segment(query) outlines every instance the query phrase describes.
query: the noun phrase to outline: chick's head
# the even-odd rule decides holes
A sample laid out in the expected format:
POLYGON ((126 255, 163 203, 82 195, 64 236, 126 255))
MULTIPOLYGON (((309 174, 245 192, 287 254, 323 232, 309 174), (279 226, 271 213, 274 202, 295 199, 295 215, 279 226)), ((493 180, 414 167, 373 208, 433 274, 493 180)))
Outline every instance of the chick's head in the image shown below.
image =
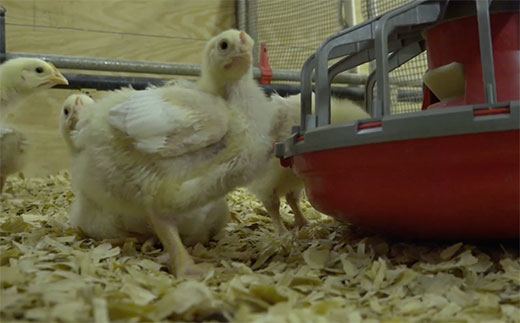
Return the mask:
POLYGON ((78 115, 80 110, 86 105, 94 103, 94 100, 85 94, 73 94, 68 97, 64 102, 62 108, 60 116, 60 129, 63 135, 70 133, 70 131, 74 130, 79 119, 78 115))
POLYGON ((15 89, 20 93, 26 93, 34 91, 38 89, 43 89, 50 88, 56 85, 61 84, 68 85, 68 81, 56 68, 53 64, 44 61, 40 59, 32 58, 17 58, 8 61, 2 65, 2 83, 7 82, 9 86, 15 89))
POLYGON ((252 38, 244 32, 238 30, 232 29, 223 32, 211 39, 207 44, 204 51, 202 67, 206 71, 226 81, 236 81, 240 79, 251 70, 252 58, 252 53, 254 42, 252 38))

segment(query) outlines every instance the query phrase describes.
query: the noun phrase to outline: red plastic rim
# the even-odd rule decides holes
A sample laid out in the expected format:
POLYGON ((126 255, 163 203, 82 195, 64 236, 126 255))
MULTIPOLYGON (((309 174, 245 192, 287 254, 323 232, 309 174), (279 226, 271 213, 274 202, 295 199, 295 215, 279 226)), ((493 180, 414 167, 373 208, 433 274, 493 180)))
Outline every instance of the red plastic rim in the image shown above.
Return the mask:
POLYGON ((293 169, 304 180, 309 200, 314 207, 325 214, 382 232, 409 238, 457 239, 472 238, 518 238, 520 227, 520 130, 494 132, 389 142, 341 148, 302 154, 293 157, 293 169))

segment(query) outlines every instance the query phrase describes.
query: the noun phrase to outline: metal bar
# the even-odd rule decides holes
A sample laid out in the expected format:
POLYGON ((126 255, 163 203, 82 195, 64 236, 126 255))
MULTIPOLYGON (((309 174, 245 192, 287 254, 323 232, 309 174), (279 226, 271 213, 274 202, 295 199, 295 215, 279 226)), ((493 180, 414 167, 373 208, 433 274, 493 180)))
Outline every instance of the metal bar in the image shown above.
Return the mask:
POLYGON ((247 27, 246 22, 247 24, 246 17, 246 0, 236 0, 236 7, 235 5, 236 11, 236 23, 237 29, 241 30, 246 31, 247 27))
MULTIPOLYGON (((0 53, 0 59, 5 58, 10 59, 20 57, 31 57, 40 58, 51 62, 59 68, 68 69, 105 71, 172 75, 200 76, 201 66, 197 64, 187 64, 145 61, 124 60, 86 57, 65 56, 46 54, 36 54, 13 52, 9 52, 4 55, 0 53)), ((364 84, 368 76, 352 73, 341 73, 334 79, 334 83, 364 84)), ((300 81, 300 71, 278 69, 273 71, 273 81, 300 81)), ((253 72, 256 79, 260 78, 261 73, 258 68, 254 68, 253 72)))
MULTIPOLYGON (((333 79, 332 83, 351 84, 363 84, 366 82, 368 75, 344 72, 344 73, 339 74, 333 79)), ((301 81, 300 72, 291 70, 275 69, 277 70, 273 70, 273 80, 299 81, 301 81)), ((255 68, 254 74, 255 78, 260 78, 260 70, 255 68)), ((314 80, 314 78, 311 79, 314 80)))
POLYGON ((478 26, 480 50, 483 80, 485 99, 486 97, 486 103, 493 104, 497 102, 496 93, 496 87, 494 70, 493 59, 493 53, 490 22, 489 9, 489 0, 476 0, 478 26))
POLYGON ((40 58, 53 63, 56 67, 66 69, 94 70, 99 71, 125 72, 134 73, 166 74, 167 75, 179 75, 196 76, 200 75, 200 65, 194 64, 183 64, 147 61, 140 61, 100 58, 65 56, 46 54, 14 53, 6 53, 7 60, 18 57, 31 57, 40 58))
POLYGON ((397 94, 397 101, 402 102, 412 102, 417 103, 422 102, 423 98, 423 92, 403 89, 398 89, 397 94))
POLYGON ((141 77, 125 76, 103 75, 86 74, 66 73, 62 73, 67 79, 69 83, 68 85, 58 85, 53 88, 74 89, 93 89, 106 91, 118 89, 131 86, 134 90, 142 90, 152 85, 157 86, 163 85, 171 79, 166 79, 155 77, 141 77))
POLYGON ((6 45, 5 24, 5 14, 6 10, 4 7, 0 6, 0 55, 2 55, 0 58, 0 64, 4 62, 5 61, 5 57, 4 55, 6 51, 6 45))
POLYGON ((338 24, 344 28, 347 28, 352 26, 356 24, 355 18, 354 1, 355 0, 337 0, 338 2, 338 24))
POLYGON ((249 35, 255 42, 255 45, 253 49, 253 61, 255 65, 257 65, 259 54, 259 48, 260 44, 258 41, 257 25, 258 23, 257 9, 258 5, 257 0, 247 0, 246 2, 247 6, 246 31, 249 35))
MULTIPOLYGON (((55 86, 55 88, 70 89, 92 89, 108 91, 130 86, 136 90, 142 90, 150 86, 161 86, 173 79, 166 79, 155 77, 142 77, 124 76, 102 75, 67 73, 63 73, 69 82, 69 86, 61 85, 55 86)), ((300 91, 299 85, 281 84, 269 84, 267 85, 260 85, 266 94, 270 95, 276 93, 282 96, 297 95, 300 91)), ((364 92, 362 88, 332 87, 332 93, 337 97, 344 97, 353 100, 363 100, 364 92)))
MULTIPOLYGON (((371 19, 377 16, 377 9, 375 4, 375 0, 366 0, 366 5, 367 15, 366 19, 371 19)), ((375 70, 375 61, 370 61, 369 66, 369 72, 371 72, 375 70)))

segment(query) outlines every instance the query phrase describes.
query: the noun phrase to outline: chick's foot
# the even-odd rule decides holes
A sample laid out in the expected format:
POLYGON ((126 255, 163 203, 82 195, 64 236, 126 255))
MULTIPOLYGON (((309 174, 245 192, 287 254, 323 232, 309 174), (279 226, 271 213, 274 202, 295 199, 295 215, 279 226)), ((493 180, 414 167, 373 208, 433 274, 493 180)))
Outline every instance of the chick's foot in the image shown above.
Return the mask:
POLYGON ((269 199, 262 201, 266 209, 272 220, 276 234, 279 236, 283 236, 289 233, 281 217, 280 212, 280 201, 277 196, 273 194, 269 199))
POLYGON ((151 251, 155 249, 154 247, 158 240, 157 237, 154 236, 144 241, 140 249, 141 252, 146 253, 151 251))
POLYGON ((169 256, 169 267, 170 273, 174 274, 178 277, 197 276, 203 274, 204 270, 195 264, 181 240, 178 230, 174 220, 166 215, 161 215, 157 213, 153 213, 150 217, 150 221, 155 232, 169 256))
MULTIPOLYGON (((213 268, 212 264, 206 263, 199 263, 195 264, 193 261, 189 261, 181 264, 174 264, 176 267, 175 271, 177 277, 181 278, 194 279, 203 279, 213 268)), ((171 269, 171 263, 170 266, 171 269)))
POLYGON ((294 227, 298 228, 298 229, 308 225, 308 221, 304 216, 300 208, 299 204, 300 198, 299 193, 293 192, 291 192, 286 195, 286 200, 293 212, 294 216, 294 227))

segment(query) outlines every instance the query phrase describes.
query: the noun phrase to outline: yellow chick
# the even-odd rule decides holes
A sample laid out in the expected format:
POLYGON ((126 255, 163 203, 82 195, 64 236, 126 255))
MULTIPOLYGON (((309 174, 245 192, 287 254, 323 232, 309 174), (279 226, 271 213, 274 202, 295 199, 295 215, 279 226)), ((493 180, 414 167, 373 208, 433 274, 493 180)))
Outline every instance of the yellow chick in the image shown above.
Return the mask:
POLYGON ((22 99, 40 90, 47 89, 60 84, 68 85, 68 81, 52 64, 36 58, 15 58, 7 61, 0 66, 0 114, 5 115, 7 109, 12 107, 22 99))
MULTIPOLYGON (((74 144, 80 147, 71 169, 74 189, 77 196, 71 215, 71 222, 86 226, 88 235, 105 239, 106 223, 96 226, 96 220, 89 218, 89 209, 100 210, 99 214, 110 214, 108 224, 116 231, 128 232, 135 228, 156 234, 170 256, 170 269, 179 276, 200 274, 201 268, 195 264, 182 243, 182 236, 206 221, 196 218, 202 213, 193 211, 211 203, 220 203, 228 192, 249 182, 265 164, 272 150, 273 138, 269 136, 274 110, 261 90, 253 80, 251 68, 252 40, 244 33, 236 33, 246 49, 246 53, 218 55, 218 59, 206 59, 201 76, 226 85, 211 86, 211 81, 200 85, 201 90, 172 85, 140 91, 129 89, 112 92, 80 112, 74 144), (207 88, 225 92, 226 101, 212 94, 207 88), (243 60, 237 55, 250 57, 243 60)), ((212 39, 208 44, 205 55, 215 55, 212 39)), ((223 209, 225 205, 208 207, 212 210, 223 209)), ((220 221, 208 224, 218 228, 220 221)))
MULTIPOLYGON (((231 94, 235 89, 233 79, 243 78, 244 71, 238 68, 226 74, 228 67, 238 65, 244 67, 251 63, 251 57, 248 53, 253 45, 253 41, 246 33, 236 30, 228 30, 215 37, 207 44, 202 65, 204 72, 197 83, 203 90, 228 100, 231 94), (218 82, 219 76, 227 74, 225 80, 218 82)), ((308 223, 300 210, 299 204, 303 183, 292 170, 281 166, 278 159, 272 156, 264 167, 259 169, 254 181, 247 186, 262 202, 273 221, 276 231, 280 234, 287 232, 280 215, 280 198, 284 195, 294 214, 296 227, 300 227, 308 223)), ((266 112, 274 111, 275 115, 269 124, 271 136, 276 140, 281 140, 290 136, 290 130, 293 125, 300 124, 300 96, 293 96, 289 98, 284 98, 273 94, 270 108, 266 112)), ((331 103, 333 123, 369 118, 368 114, 356 104, 347 99, 341 100, 333 97, 331 103)), ((250 75, 248 77, 247 87, 259 89, 250 75)), ((264 94, 259 91, 250 91, 256 93, 256 98, 250 102, 259 102, 264 94)), ((258 122, 266 122, 264 121, 259 119, 258 122)))
MULTIPOLYGON (((116 244, 123 243, 126 237, 136 237, 145 244, 154 240, 154 234, 147 222, 133 221, 126 221, 121 219, 146 218, 141 215, 125 216, 121 214, 110 214, 86 198, 84 194, 79 194, 71 213, 71 223, 92 237, 98 239, 107 239, 116 244)), ((184 214, 176 216, 177 219, 185 217, 189 221, 179 221, 181 237, 184 244, 190 246, 200 243, 206 243, 223 228, 227 221, 229 214, 227 203, 223 197, 184 214), (196 219, 200 223, 194 223, 196 219)), ((60 131, 73 157, 78 154, 82 147, 75 143, 75 138, 77 131, 77 124, 80 119, 82 110, 87 106, 93 104, 94 100, 85 94, 72 94, 64 101, 61 111, 59 125, 60 131)))
POLYGON ((93 104, 94 100, 86 94, 71 94, 64 102, 60 114, 59 124, 59 128, 60 132, 70 151, 74 153, 78 151, 79 147, 74 143, 74 138, 77 133, 76 126, 79 120, 79 116, 80 112, 86 105, 93 104))
POLYGON ((24 135, 13 127, 0 126, 0 193, 2 192, 7 176, 17 172, 22 168, 25 162, 25 151, 27 142, 24 135))
MULTIPOLYGON (((238 81, 240 81, 240 87, 251 87, 247 90, 242 92, 252 95, 261 95, 265 101, 265 96, 253 78, 251 66, 252 62, 251 52, 254 46, 254 42, 251 37, 242 31, 231 29, 221 33, 210 40, 205 47, 201 67, 202 71, 201 76, 197 83, 203 91, 223 98, 228 100, 232 95, 231 91, 240 92, 237 88, 238 81)), ((239 102, 244 105, 247 102, 239 102)))
POLYGON ((13 107, 26 97, 40 90, 46 89, 58 84, 68 84, 66 78, 51 64, 39 59, 31 58, 18 58, 7 61, 0 66, 0 194, 3 190, 3 187, 7 176, 20 170, 23 165, 24 158, 23 154, 26 141, 24 136, 14 127, 5 122, 9 109, 13 107))
MULTIPOLYGON (((263 171, 259 172, 257 178, 247 187, 252 193, 256 195, 263 204, 272 219, 275 230, 279 235, 285 234, 287 230, 281 218, 280 211, 280 198, 284 197, 292 210, 295 217, 294 226, 299 227, 305 226, 307 222, 301 210, 299 205, 301 193, 304 186, 302 180, 295 174, 291 168, 285 168, 280 165, 280 161, 276 158, 272 157, 269 162, 268 166, 263 171)), ((285 98, 277 95, 272 95, 272 104, 276 106, 286 113, 285 117, 279 124, 275 132, 274 137, 278 140, 282 140, 289 137, 291 127, 300 123, 300 95, 285 98)), ((343 99, 331 98, 331 117, 332 123, 337 123, 370 118, 370 115, 353 102, 347 99, 343 99)))

